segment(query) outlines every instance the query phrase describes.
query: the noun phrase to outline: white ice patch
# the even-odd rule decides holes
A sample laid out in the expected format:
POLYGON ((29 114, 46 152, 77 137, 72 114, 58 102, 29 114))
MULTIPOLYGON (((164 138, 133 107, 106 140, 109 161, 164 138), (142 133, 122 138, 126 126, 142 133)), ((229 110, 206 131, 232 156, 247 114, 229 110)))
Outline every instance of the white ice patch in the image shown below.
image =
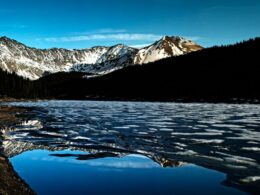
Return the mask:
POLYGON ((220 144, 224 142, 224 140, 218 139, 211 139, 213 140, 207 139, 192 139, 190 140, 197 142, 195 143, 206 144, 215 143, 216 144, 220 144))
POLYGON ((258 147, 243 147, 242 150, 251 151, 253 151, 260 152, 260 148, 258 147))
POLYGON ((243 179, 239 180, 242 182, 247 183, 255 182, 259 180, 260 180, 260 176, 251 176, 247 177, 243 179))

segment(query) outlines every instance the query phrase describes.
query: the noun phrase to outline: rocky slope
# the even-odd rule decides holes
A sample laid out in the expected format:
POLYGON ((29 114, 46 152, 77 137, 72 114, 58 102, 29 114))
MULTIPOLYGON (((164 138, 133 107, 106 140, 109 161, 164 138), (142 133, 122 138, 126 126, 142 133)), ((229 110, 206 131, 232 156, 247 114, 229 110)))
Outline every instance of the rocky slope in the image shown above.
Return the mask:
POLYGON ((135 64, 143 64, 159 60, 165 58, 184 54, 202 49, 202 47, 191 41, 180 37, 171 37, 165 36, 160 40, 149 46, 141 49, 132 48, 121 44, 110 47, 93 47, 89 49, 73 50, 69 50, 60 48, 44 49, 38 49, 27 46, 12 39, 5 37, 0 37, 0 68, 9 72, 14 72, 18 75, 32 80, 36 80, 46 74, 65 71, 66 72, 71 71, 86 72, 96 74, 105 74, 124 67, 135 64))
POLYGON ((185 39, 181 37, 172 37, 164 36, 162 39, 149 46, 139 50, 134 60, 134 64, 142 64, 156 61, 164 58, 181 55, 191 52, 203 49, 204 48, 189 40, 185 39))

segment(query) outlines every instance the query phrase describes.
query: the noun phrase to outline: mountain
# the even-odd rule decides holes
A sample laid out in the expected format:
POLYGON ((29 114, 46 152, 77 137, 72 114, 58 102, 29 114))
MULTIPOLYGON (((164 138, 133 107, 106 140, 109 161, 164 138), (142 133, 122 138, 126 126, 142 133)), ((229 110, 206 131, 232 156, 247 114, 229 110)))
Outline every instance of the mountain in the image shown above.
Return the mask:
POLYGON ((34 81, 26 80, 14 74, 8 73, 0 69, 0 97, 31 98, 36 98, 77 99, 114 100, 166 101, 197 102, 235 102, 260 103, 260 91, 259 93, 260 74, 258 62, 259 56, 257 52, 260 50, 260 37, 232 45, 209 48, 183 55, 168 58, 139 66, 130 66, 101 76, 95 77, 86 73, 78 72, 60 72, 44 76, 38 80, 34 81))
POLYGON ((259 56, 257 52, 260 50, 260 38, 256 38, 248 41, 233 45, 209 48, 176 57, 172 57, 140 66, 130 66, 99 77, 88 77, 85 79, 76 75, 71 73, 60 75, 60 73, 41 78, 38 83, 48 88, 49 97, 53 97, 63 99, 81 99, 114 100, 166 101, 219 102, 243 102, 260 103, 260 97, 259 86, 260 80, 259 73, 260 75, 259 67, 257 63, 259 56))
POLYGON ((110 47, 105 47, 99 46, 88 49, 74 50, 69 50, 60 48, 44 49, 36 49, 25 45, 7 37, 0 37, 0 68, 9 72, 13 72, 20 76, 34 80, 38 79, 47 74, 61 72, 72 72, 70 71, 85 72, 95 74, 105 74, 130 65, 142 64, 159 60, 165 58, 184 54, 202 49, 203 48, 193 42, 180 37, 171 37, 165 36, 160 40, 149 46, 139 50, 139 49, 132 48, 121 44, 110 47))
POLYGON ((109 73, 115 70, 120 69, 126 66, 133 64, 134 60, 134 56, 137 54, 138 50, 121 44, 107 48, 109 49, 104 53, 105 54, 99 56, 99 57, 95 62, 91 64, 89 63, 85 63, 77 64, 71 67, 70 71, 81 72, 83 72, 95 74, 104 74, 109 73))
POLYGON ((157 41, 153 44, 149 46, 139 50, 134 60, 134 64, 143 64, 151 62, 154 62, 160 59, 186 54, 190 52, 197 51, 202 49, 204 48, 191 41, 178 36, 174 37, 164 36, 161 40, 157 41))

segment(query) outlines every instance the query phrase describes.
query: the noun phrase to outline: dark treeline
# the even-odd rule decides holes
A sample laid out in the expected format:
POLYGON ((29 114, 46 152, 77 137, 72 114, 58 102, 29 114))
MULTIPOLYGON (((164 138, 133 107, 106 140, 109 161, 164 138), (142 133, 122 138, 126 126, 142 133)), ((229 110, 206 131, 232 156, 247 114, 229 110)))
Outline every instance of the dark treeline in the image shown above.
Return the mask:
POLYGON ((249 100, 260 99, 260 65, 259 60, 260 40, 259 38, 231 46, 215 47, 177 57, 170 58, 153 63, 148 65, 131 67, 113 73, 97 79, 92 79, 87 83, 89 95, 103 96, 112 98, 117 97, 136 99, 167 100, 178 100, 176 99, 191 101, 228 101, 235 98, 249 100))
POLYGON ((11 97, 18 98, 31 97, 33 98, 38 96, 39 94, 39 88, 36 88, 34 82, 32 82, 16 75, 15 73, 8 73, 0 69, 0 97, 11 97))
MULTIPOLYGON (((65 98, 67 97, 70 91, 68 91, 66 86, 69 86, 70 82, 72 84, 78 83, 83 80, 82 77, 87 73, 62 73, 64 72, 54 74, 44 77, 41 79, 36 81, 32 81, 19 76, 14 73, 9 73, 0 69, 0 97, 25 98, 33 99, 36 98, 65 98)), ((75 88, 77 89, 77 85, 75 88)))
POLYGON ((174 57, 141 66, 133 66, 102 76, 96 78, 82 79, 83 73, 60 73, 47 76, 35 82, 26 81, 14 75, 6 75, 3 71, 0 75, 0 93, 15 97, 71 99, 96 99, 119 100, 142 100, 165 101, 200 101, 221 102, 236 101, 235 99, 243 101, 251 101, 260 100, 260 83, 259 58, 258 54, 260 50, 260 38, 256 38, 245 42, 230 46, 213 47, 178 57, 174 57))

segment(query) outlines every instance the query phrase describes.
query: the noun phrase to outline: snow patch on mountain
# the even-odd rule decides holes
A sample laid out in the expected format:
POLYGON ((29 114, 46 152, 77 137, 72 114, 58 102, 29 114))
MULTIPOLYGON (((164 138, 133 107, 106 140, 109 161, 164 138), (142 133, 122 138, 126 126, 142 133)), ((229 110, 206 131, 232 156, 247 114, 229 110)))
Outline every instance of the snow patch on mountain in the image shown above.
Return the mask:
POLYGON ((27 46, 12 39, 5 37, 0 37, 0 68, 9 72, 14 72, 18 75, 32 80, 36 80, 46 74, 74 71, 91 73, 99 75, 102 74, 106 74, 130 65, 143 64, 156 61, 164 58, 181 55, 202 49, 203 48, 193 42, 180 37, 171 37, 165 36, 160 40, 151 45, 141 49, 137 49, 120 44, 110 47, 104 47, 100 46, 87 49, 76 50, 71 50, 59 48, 45 49, 38 49, 27 46))
POLYGON ((136 64, 143 64, 156 61, 162 59, 174 56, 177 56, 185 54, 190 52, 195 51, 202 49, 202 47, 189 40, 187 40, 181 37, 171 37, 165 36, 160 40, 151 45, 139 50, 139 51, 134 60, 135 65, 136 64))

